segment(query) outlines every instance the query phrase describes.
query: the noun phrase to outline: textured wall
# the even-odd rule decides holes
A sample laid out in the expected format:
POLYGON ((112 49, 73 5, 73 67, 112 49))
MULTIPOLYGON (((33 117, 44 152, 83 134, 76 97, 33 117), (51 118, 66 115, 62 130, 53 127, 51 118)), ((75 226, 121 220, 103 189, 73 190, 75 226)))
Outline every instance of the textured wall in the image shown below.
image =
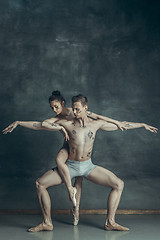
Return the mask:
MULTIPOLYGON (((159 81, 160 71, 159 65, 160 55, 160 32, 159 28, 160 18, 160 1, 144 0, 85 0, 76 1, 72 0, 14 0, 0 0, 0 52, 1 56, 0 61, 1 69, 0 73, 1 85, 0 89, 1 125, 1 130, 15 120, 36 120, 40 121, 53 116, 48 103, 48 98, 53 90, 59 89, 64 95, 67 100, 67 106, 71 105, 70 99, 74 94, 82 93, 88 96, 89 102, 89 110, 116 119, 147 123, 154 126, 159 127, 160 113, 159 109, 160 99, 160 85, 159 81)), ((119 208, 152 209, 158 209, 160 198, 159 186, 160 180, 160 153, 159 149, 160 137, 143 129, 138 129, 125 132, 118 131, 114 132, 98 132, 93 153, 93 162, 107 168, 112 171, 125 181, 125 188, 119 208)), ((34 185, 36 178, 55 165, 55 157, 63 142, 63 138, 59 132, 34 131, 29 129, 18 127, 11 135, 0 135, 0 209, 14 209, 18 208, 31 209, 39 208, 34 185)), ((84 179, 81 208, 105 208, 107 195, 109 191, 103 187, 94 185, 84 179)), ((60 209, 71 207, 65 186, 51 188, 50 192, 54 208, 60 209)))

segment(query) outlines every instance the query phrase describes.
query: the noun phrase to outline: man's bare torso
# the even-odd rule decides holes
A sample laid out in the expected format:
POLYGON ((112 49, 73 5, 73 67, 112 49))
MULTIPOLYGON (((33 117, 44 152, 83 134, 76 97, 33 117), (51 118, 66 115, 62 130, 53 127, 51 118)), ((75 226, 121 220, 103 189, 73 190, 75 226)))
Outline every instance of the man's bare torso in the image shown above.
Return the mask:
POLYGON ((92 151, 93 145, 95 138, 96 133, 100 126, 100 124, 101 120, 95 120, 88 118, 87 119, 87 123, 86 121, 85 126, 81 126, 79 120, 75 119, 69 120, 71 121, 65 120, 57 119, 56 123, 64 127, 67 131, 70 139, 69 142, 69 147, 70 151, 69 155, 69 159, 74 160, 80 161, 84 161, 90 159, 92 151))

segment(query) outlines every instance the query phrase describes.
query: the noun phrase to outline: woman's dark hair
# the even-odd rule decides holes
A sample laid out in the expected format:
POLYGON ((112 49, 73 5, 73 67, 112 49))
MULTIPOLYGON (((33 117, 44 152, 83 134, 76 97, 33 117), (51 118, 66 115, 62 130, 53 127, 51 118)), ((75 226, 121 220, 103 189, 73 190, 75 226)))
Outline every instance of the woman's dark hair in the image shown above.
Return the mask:
POLYGON ((49 103, 52 101, 56 100, 60 102, 62 105, 62 102, 66 103, 65 99, 64 98, 61 94, 60 91, 56 90, 57 91, 53 91, 51 96, 49 98, 49 103))
POLYGON ((72 99, 72 103, 77 102, 81 102, 82 106, 88 105, 88 101, 87 97, 83 96, 85 95, 80 94, 76 96, 73 96, 72 99))

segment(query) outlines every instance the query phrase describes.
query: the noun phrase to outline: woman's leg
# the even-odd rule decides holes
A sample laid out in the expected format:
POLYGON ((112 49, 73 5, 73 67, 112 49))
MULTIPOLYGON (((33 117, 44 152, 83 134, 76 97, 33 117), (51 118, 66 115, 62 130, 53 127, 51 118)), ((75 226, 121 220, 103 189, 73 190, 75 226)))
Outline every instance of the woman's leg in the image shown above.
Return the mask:
POLYGON ((36 232, 46 230, 51 231, 49 230, 53 230, 53 227, 51 217, 51 203, 49 195, 47 190, 46 190, 48 187, 61 184, 63 182, 60 176, 56 170, 50 170, 43 175, 43 176, 36 180, 36 185, 37 193, 43 216, 43 222, 37 226, 29 229, 28 231, 32 232, 36 232))
POLYGON ((74 188, 75 186, 77 190, 76 199, 76 203, 77 201, 76 207, 73 207, 72 211, 73 215, 73 224, 74 226, 78 225, 79 219, 79 209, 81 194, 82 188, 82 184, 83 178, 81 177, 76 177, 74 185, 74 188))
POLYGON ((57 164, 59 172, 63 180, 66 185, 69 195, 70 199, 72 202, 73 206, 76 206, 76 201, 75 197, 76 193, 76 189, 72 186, 72 184, 70 176, 69 170, 66 164, 65 165, 67 158, 68 160, 68 149, 66 148, 62 148, 59 152, 56 159, 57 164))

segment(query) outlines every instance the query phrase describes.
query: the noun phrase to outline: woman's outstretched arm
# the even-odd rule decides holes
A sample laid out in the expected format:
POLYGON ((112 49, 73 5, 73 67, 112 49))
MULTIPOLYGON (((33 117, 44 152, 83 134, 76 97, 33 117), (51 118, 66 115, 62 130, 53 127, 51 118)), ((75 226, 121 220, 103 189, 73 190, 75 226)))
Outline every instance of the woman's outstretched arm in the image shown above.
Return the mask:
POLYGON ((106 122, 115 124, 119 129, 123 131, 124 130, 126 130, 126 127, 124 123, 113 119, 109 118, 108 117, 99 115, 89 111, 87 111, 87 116, 91 118, 95 119, 99 120, 98 119, 106 121, 106 122))

